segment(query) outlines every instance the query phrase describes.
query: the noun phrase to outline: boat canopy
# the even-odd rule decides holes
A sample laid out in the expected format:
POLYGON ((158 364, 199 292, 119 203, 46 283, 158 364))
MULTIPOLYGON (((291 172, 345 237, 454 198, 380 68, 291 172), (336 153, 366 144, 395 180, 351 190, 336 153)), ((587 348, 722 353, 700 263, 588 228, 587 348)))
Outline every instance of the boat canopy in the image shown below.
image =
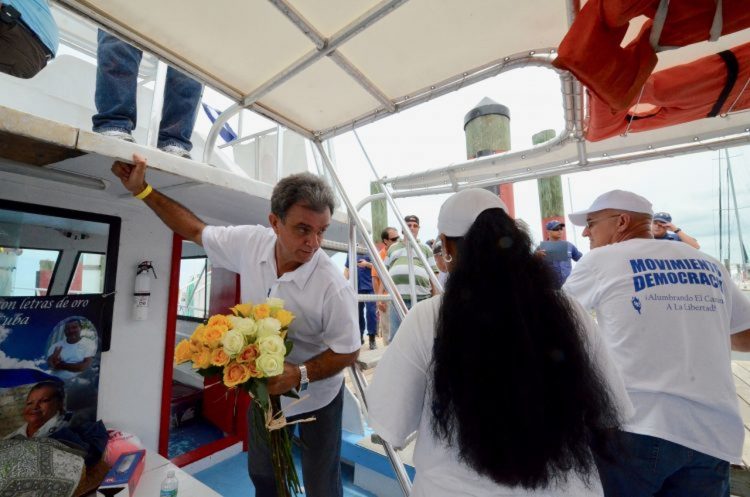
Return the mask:
MULTIPOLYGON (((320 0, 218 1, 174 0, 155 2, 148 0, 57 0, 217 89, 239 102, 225 114, 247 107, 318 142, 518 66, 551 66, 558 48, 579 8, 579 1, 518 2, 509 0, 464 0, 460 2, 428 0, 320 0)), ((616 155, 714 139, 743 133, 750 123, 747 113, 713 119, 710 124, 682 125, 647 133, 648 137, 628 140, 615 137, 587 152, 580 144, 584 139, 585 93, 566 82, 567 72, 561 72, 567 126, 554 140, 518 157, 509 154, 389 179, 395 189, 466 184, 470 182, 512 180, 556 174, 575 168, 609 164, 616 155)), ((705 41, 655 54, 655 72, 750 42, 750 30, 737 27, 736 31, 713 42, 705 41)), ((648 18, 641 16, 629 19, 622 44, 635 40, 648 18)), ((641 13, 643 5, 670 3, 640 0, 622 4, 639 4, 634 13, 641 13)), ((736 136, 727 145, 748 140, 736 136)))

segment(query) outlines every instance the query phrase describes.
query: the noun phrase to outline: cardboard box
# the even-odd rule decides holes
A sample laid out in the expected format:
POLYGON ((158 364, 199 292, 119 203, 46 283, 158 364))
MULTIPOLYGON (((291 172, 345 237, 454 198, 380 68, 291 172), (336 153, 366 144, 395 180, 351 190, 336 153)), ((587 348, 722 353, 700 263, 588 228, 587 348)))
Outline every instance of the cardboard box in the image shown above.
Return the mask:
POLYGON ((128 497, 133 494, 136 487, 144 470, 146 452, 145 449, 122 453, 105 477, 97 492, 106 497, 117 495, 119 497, 128 497))

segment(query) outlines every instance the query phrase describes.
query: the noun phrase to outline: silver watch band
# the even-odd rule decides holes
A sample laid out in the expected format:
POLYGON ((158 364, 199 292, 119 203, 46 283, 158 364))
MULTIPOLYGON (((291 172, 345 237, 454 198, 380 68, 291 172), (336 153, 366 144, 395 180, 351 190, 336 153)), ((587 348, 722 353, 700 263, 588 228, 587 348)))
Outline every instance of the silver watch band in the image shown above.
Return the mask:
POLYGON ((307 388, 309 383, 309 379, 307 374, 307 370, 306 365, 302 364, 298 366, 300 373, 300 384, 299 391, 305 391, 307 388))

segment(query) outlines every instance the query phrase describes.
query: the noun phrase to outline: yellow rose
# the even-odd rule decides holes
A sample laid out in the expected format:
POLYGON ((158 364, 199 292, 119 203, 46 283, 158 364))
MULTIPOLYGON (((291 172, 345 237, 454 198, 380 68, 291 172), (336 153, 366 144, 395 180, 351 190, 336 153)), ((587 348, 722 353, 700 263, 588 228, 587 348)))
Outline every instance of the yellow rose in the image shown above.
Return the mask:
POLYGON ((253 344, 254 345, 248 345, 241 350, 236 359, 240 363, 254 363, 259 353, 257 345, 253 344))
POLYGON ((203 338, 203 343, 212 349, 218 347, 221 340, 228 330, 227 326, 219 325, 212 326, 206 326, 204 329, 202 334, 203 338))
POLYGON ((257 343, 260 354, 280 355, 283 359, 286 349, 283 339, 277 335, 271 335, 260 338, 257 343))
POLYGON ((282 356, 270 354, 261 354, 256 361, 256 365, 259 371, 266 377, 276 376, 282 373, 284 369, 284 357, 282 356))
POLYGON ((256 322, 251 318, 247 318, 232 316, 229 318, 233 325, 233 329, 237 330, 244 335, 251 338, 254 337, 257 329, 256 322))
POLYGON ((274 317, 279 321, 282 328, 286 328, 295 318, 294 314, 289 311, 282 309, 276 310, 276 312, 274 317))
POLYGON ((245 345, 245 339, 244 335, 237 330, 228 330, 224 335, 221 340, 222 345, 225 352, 231 356, 236 356, 242 349, 245 345))
POLYGON ((278 320, 274 318, 268 317, 257 321, 257 330, 256 334, 258 340, 263 337, 271 335, 278 335, 281 328, 281 324, 278 320))
POLYGON ((253 312, 253 317, 258 320, 269 317, 270 315, 270 307, 266 304, 259 304, 254 307, 253 312))
POLYGON ((197 326, 190 338, 190 344, 192 352, 198 352, 203 346, 203 331, 205 327, 202 323, 201 325, 197 326))
POLYGON ((232 387, 244 383, 250 379, 250 370, 242 364, 233 361, 224 367, 223 383, 228 387, 232 387))
POLYGON ((284 300, 279 298, 270 298, 270 297, 266 300, 266 304, 272 309, 282 309, 284 306, 284 300))
POLYGON ((225 326, 229 329, 232 329, 232 323, 228 317, 224 315, 219 314, 210 317, 208 321, 207 326, 215 326, 213 325, 225 326))
POLYGON ((208 347, 204 347, 199 351, 194 353, 191 359, 193 364, 193 369, 202 369, 210 367, 211 355, 211 351, 208 347))
POLYGON ((178 344, 175 350, 175 357, 174 359, 175 365, 184 363, 190 360, 192 355, 190 341, 186 340, 181 340, 178 344))
POLYGON ((235 316, 244 317, 248 317, 252 315, 253 306, 254 305, 250 302, 242 304, 238 304, 230 309, 235 316))
POLYGON ((216 366, 223 366, 227 365, 230 361, 230 356, 225 352, 223 348, 216 348, 211 354, 211 365, 216 366))

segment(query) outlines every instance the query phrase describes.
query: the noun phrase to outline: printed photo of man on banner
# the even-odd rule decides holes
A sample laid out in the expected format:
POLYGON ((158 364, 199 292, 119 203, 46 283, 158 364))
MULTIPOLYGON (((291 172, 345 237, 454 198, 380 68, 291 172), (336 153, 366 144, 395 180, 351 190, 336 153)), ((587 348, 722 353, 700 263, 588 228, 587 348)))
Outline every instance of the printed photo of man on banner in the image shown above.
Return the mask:
POLYGON ((101 322, 103 299, 102 295, 71 295, 51 297, 0 297, 0 439, 22 434, 28 438, 42 436, 65 425, 96 420, 101 349, 101 322))

